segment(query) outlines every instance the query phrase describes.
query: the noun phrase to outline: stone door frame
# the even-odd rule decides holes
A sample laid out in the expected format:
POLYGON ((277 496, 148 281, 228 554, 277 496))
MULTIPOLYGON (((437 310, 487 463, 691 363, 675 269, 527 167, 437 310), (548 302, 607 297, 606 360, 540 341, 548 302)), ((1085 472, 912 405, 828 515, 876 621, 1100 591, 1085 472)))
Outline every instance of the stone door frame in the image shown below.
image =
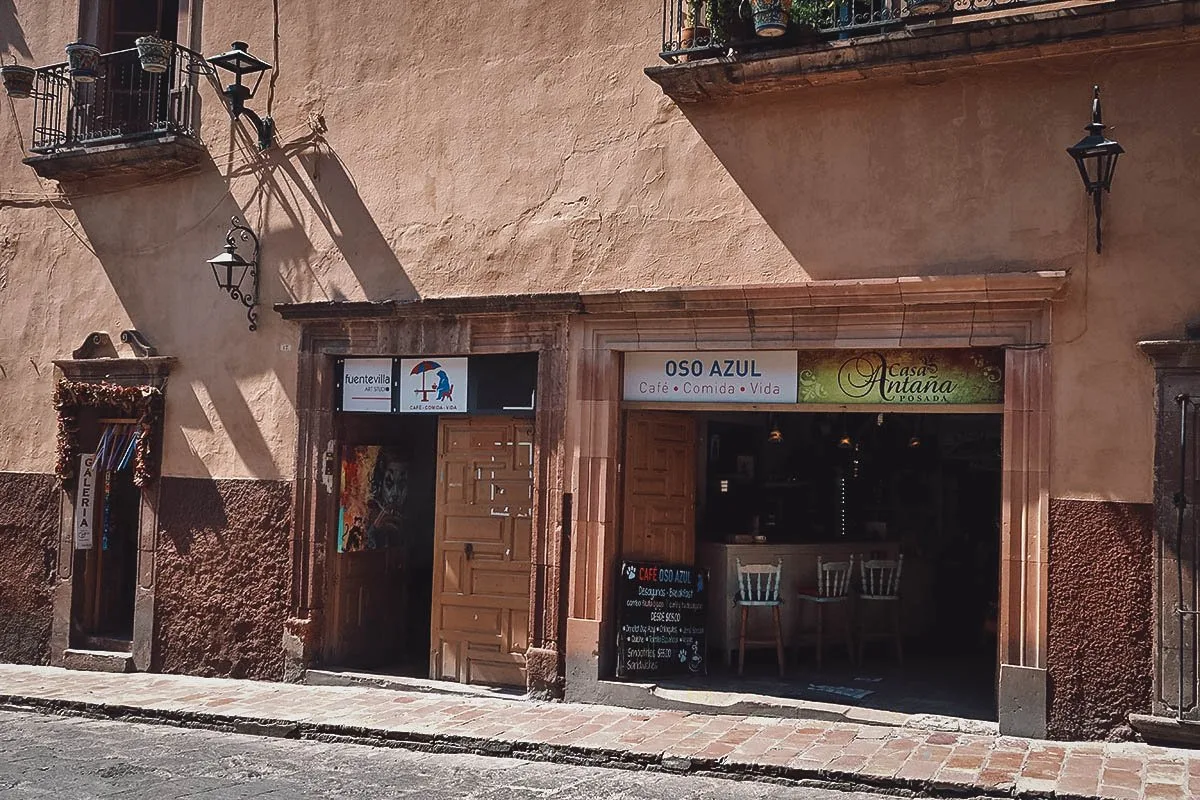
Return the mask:
POLYGON ((1026 735, 1045 734, 1049 532, 1050 354, 1044 345, 1050 340, 1051 299, 1064 291, 1067 273, 1057 271, 929 278, 815 282, 795 285, 630 292, 582 296, 583 313, 573 319, 567 427, 573 451, 566 487, 575 495, 567 631, 567 699, 594 700, 613 696, 600 677, 610 673, 614 638, 611 615, 613 576, 619 544, 619 496, 620 366, 622 353, 643 350, 874 348, 925 347, 1007 347, 1003 432, 999 701, 1001 730, 1026 735))
MULTIPOLYGON (((177 359, 156 355, 136 331, 126 331, 120 336, 135 352, 135 357, 117 357, 107 333, 93 333, 71 359, 54 360, 54 364, 65 379, 75 382, 108 383, 124 386, 154 386, 164 390, 164 406, 167 378, 177 359)), ((156 474, 154 480, 140 489, 137 560, 131 651, 132 669, 150 672, 153 664, 155 604, 156 553, 161 477, 156 474)), ((50 641, 50 661, 51 665, 108 670, 118 668, 116 661, 74 654, 71 648, 71 618, 74 596, 74 546, 75 498, 70 490, 60 489, 59 529, 56 570, 52 590, 52 615, 50 641)), ((156 439, 161 447, 164 440, 159 419, 156 439)))
MULTIPOLYGON (((1180 482, 1180 412, 1177 396, 1185 392, 1195 400, 1200 398, 1200 339, 1139 342, 1139 348, 1149 357, 1155 369, 1154 596, 1153 696, 1151 702, 1151 716, 1177 720, 1180 729, 1193 729, 1200 725, 1198 657, 1194 644, 1197 618, 1178 615, 1179 608, 1195 610, 1197 593, 1197 565, 1194 559, 1180 558, 1179 550, 1195 552, 1197 531, 1195 498, 1180 482), (1175 494, 1182 491, 1188 503, 1183 514, 1183 542, 1178 541, 1179 512, 1175 494), (1180 704, 1181 675, 1183 700, 1180 704), (1179 584, 1184 584, 1181 598, 1179 584)), ((1194 746, 1197 732, 1182 737, 1179 730, 1152 727, 1152 720, 1134 720, 1138 729, 1149 728, 1156 734, 1194 746)), ((1200 441, 1200 432, 1189 430, 1191 442, 1200 441)), ((1186 475, 1195 483, 1196 475, 1186 475)))
POLYGON ((579 308, 574 294, 495 298, 460 298, 412 302, 279 304, 274 308, 286 319, 300 324, 297 397, 298 443, 295 474, 290 612, 283 634, 284 680, 297 680, 321 659, 331 526, 336 515, 334 473, 337 455, 334 422, 334 361, 340 357, 384 357, 427 354, 462 356, 527 352, 538 352, 537 396, 534 423, 535 454, 533 544, 528 662, 529 690, 544 695, 561 694, 560 560, 562 553, 561 501, 565 455, 562 431, 565 391, 567 316, 579 308))

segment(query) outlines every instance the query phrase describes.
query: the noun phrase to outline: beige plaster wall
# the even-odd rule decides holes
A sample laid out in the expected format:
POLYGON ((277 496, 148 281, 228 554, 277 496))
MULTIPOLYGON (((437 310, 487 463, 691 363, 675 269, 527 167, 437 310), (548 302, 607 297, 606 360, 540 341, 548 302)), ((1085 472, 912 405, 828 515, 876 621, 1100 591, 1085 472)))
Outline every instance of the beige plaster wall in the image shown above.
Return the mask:
MULTIPOLYGON (((1134 341, 1178 334, 1188 316, 1200 313, 1196 209, 1200 108, 1188 101, 1200 77, 1200 48, 1174 48, 1112 58, 1086 55, 896 81, 859 82, 678 109, 640 70, 657 59, 657 3, 627 3, 623 8, 520 2, 497 15, 478 5, 428 7, 359 3, 280 2, 277 50, 272 3, 204 2, 199 46, 211 55, 238 37, 276 66, 249 106, 277 117, 282 145, 260 158, 242 128, 235 135, 211 87, 203 87, 203 137, 213 157, 195 176, 106 195, 102 181, 69 188, 70 206, 61 210, 95 255, 37 197, 33 172, 22 166, 10 115, 0 121, 0 367, 0 464, 11 470, 48 471, 54 458, 49 359, 67 355, 90 330, 135 327, 180 363, 169 388, 165 471, 184 476, 287 478, 293 469, 295 371, 294 330, 268 309, 271 302, 435 297, 453 295, 1063 268, 1072 270, 1071 290, 1056 316, 1053 494, 1145 502, 1150 498, 1152 376, 1134 341), (1128 151, 1106 206, 1106 253, 1090 253, 1086 200, 1064 147, 1081 137, 1093 81, 1104 86, 1106 118, 1128 151), (229 217, 240 212, 264 238, 261 330, 248 334, 236 304, 217 294, 203 261, 217 252, 229 217)), ((0 50, 33 64, 57 61, 73 32, 74 3, 16 0, 0 12, 0 50)), ((15 106, 27 141, 30 105, 15 106)))

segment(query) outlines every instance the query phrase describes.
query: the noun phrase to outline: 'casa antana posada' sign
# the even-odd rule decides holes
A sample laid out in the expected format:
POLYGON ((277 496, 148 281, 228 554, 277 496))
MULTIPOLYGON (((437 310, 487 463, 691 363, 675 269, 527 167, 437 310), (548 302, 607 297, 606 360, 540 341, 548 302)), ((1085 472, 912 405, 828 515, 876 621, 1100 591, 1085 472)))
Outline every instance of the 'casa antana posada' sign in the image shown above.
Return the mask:
POLYGON ((994 405, 1004 403, 1004 352, 1001 348, 929 349, 812 350, 804 351, 686 351, 630 352, 625 355, 623 394, 624 400, 672 403, 805 404, 836 405, 994 405))

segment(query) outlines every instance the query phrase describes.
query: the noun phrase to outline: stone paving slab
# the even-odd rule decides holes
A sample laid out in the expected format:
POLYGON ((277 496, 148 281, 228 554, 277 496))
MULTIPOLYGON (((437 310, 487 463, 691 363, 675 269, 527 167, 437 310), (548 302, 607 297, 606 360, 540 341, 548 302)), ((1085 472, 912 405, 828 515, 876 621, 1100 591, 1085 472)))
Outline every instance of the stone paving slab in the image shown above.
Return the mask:
POLYGON ((132 719, 280 737, 359 742, 421 750, 519 756, 528 759, 745 778, 799 784, 820 784, 927 795, 1130 800, 1168 800, 1200 796, 1200 752, 1129 743, 1060 743, 999 736, 792 719, 714 715, 422 692, 400 692, 367 687, 317 686, 179 676, 98 673, 0 664, 0 707, 38 710, 51 713, 132 719))

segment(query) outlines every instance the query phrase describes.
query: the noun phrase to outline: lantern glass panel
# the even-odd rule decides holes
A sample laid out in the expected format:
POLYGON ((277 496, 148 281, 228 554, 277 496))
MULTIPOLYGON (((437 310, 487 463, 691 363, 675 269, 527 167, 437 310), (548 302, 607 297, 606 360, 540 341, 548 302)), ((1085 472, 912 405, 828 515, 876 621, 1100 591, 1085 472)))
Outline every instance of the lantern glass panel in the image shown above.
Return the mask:
POLYGON ((1117 163, 1121 152, 1112 152, 1101 157, 1100 162, 1100 175, 1101 185, 1107 192, 1111 187, 1117 163))
POLYGON ((212 267, 215 280, 221 290, 230 291, 240 288, 250 264, 237 253, 234 245, 226 244, 225 252, 208 261, 212 267))

